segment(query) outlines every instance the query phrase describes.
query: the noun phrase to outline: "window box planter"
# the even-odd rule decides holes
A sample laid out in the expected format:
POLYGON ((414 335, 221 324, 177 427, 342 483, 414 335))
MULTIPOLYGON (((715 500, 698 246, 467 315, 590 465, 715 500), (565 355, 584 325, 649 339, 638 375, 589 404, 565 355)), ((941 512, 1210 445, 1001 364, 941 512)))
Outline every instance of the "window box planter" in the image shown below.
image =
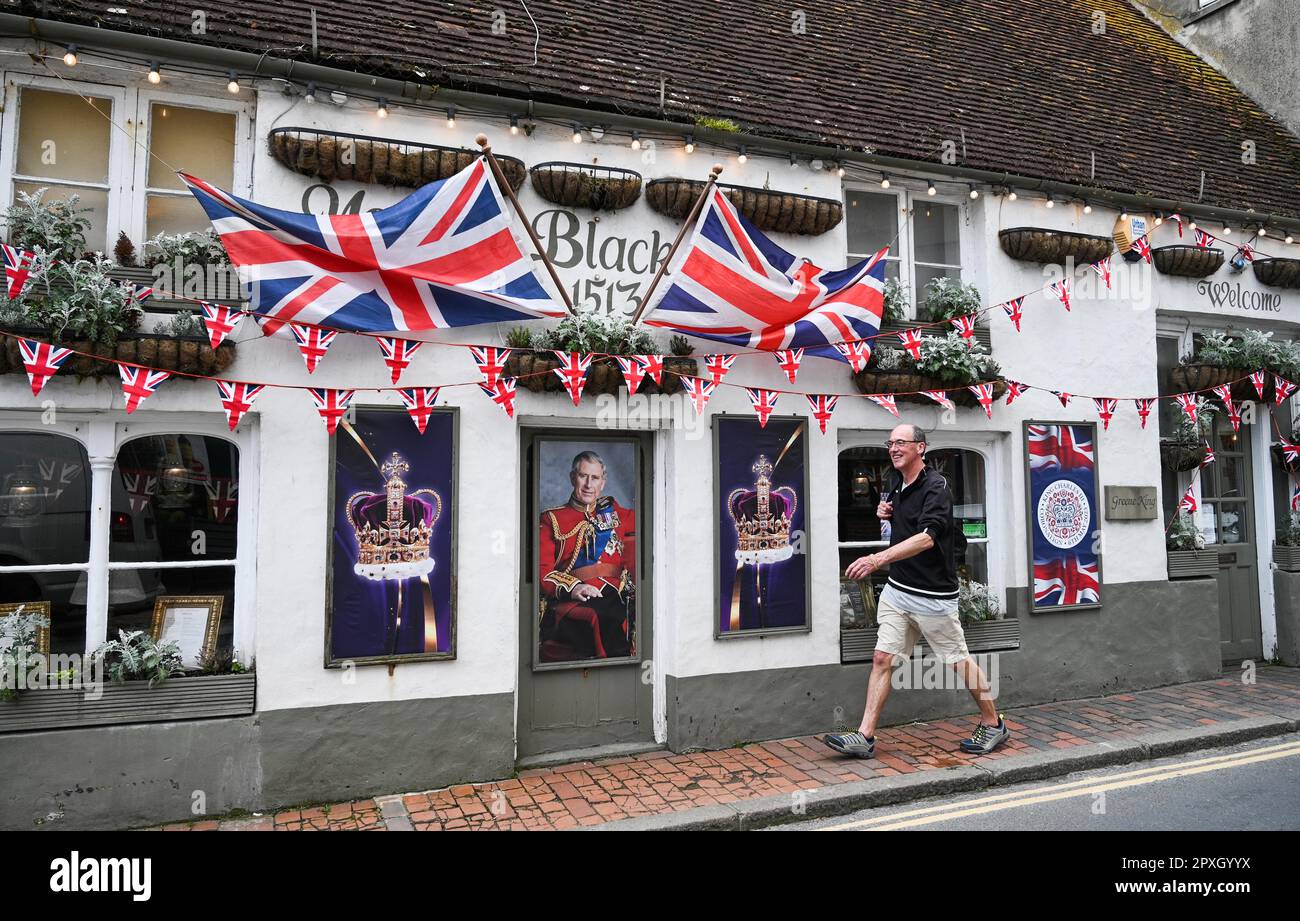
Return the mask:
POLYGON ((1233 381, 1231 393, 1235 401, 1257 401, 1272 402, 1274 397, 1274 386, 1271 372, 1265 375, 1264 390, 1262 398, 1251 381, 1247 378, 1255 369, 1229 368, 1195 362, 1175 366, 1169 373, 1168 383, 1170 393, 1181 393, 1201 391, 1203 396, 1210 397, 1209 390, 1233 381))
POLYGON ((1218 551, 1214 549, 1202 550, 1167 550, 1167 562, 1168 578, 1172 580, 1189 578, 1212 577, 1216 575, 1219 569, 1218 551))
MULTIPOLYGON (((187 279, 181 278, 170 283, 183 285, 182 291, 208 301, 230 305, 242 303, 244 299, 236 271, 230 264, 224 262, 219 266, 208 268, 204 263, 203 288, 200 292, 185 291, 189 286, 187 279)), ((144 304, 146 311, 152 313, 173 313, 188 311, 197 315, 201 313, 199 305, 191 300, 169 297, 169 291, 158 290, 144 304)), ((155 282, 155 268, 145 266, 125 267, 118 266, 109 271, 109 276, 123 282, 128 282, 143 287, 152 287, 155 282)))
POLYGON ((1300 547, 1294 546, 1282 546, 1275 543, 1273 547, 1273 561, 1278 570, 1291 573, 1300 573, 1300 547))
MULTIPOLYGON (((917 328, 918 324, 926 321, 918 320, 901 322, 887 321, 881 325, 878 335, 872 342, 873 349, 881 347, 900 348, 900 342, 896 335, 902 332, 917 328)), ((992 352, 991 328, 982 321, 977 323, 974 329, 974 339, 988 351, 992 352)), ((947 330, 936 330, 932 329, 922 330, 928 335, 938 335, 954 329, 950 324, 947 330)))
MULTIPOLYGON (((763 231, 808 235, 821 235, 834 227, 843 219, 843 205, 841 201, 770 190, 718 183, 719 187, 742 215, 763 231)), ((704 188, 705 182, 671 178, 651 180, 645 187, 646 202, 657 212, 678 220, 686 219, 704 188)))
POLYGON ((1164 274, 1187 277, 1200 278, 1213 274, 1222 266, 1225 258, 1222 250, 1191 245, 1170 245, 1152 249, 1153 262, 1157 270, 1164 274))
POLYGON ((994 383, 993 398, 995 402, 1006 394, 1008 387, 1002 379, 964 383, 952 383, 911 372, 882 371, 867 368, 853 374, 855 385, 863 394, 895 394, 897 400, 932 405, 938 405, 921 391, 934 390, 945 390, 949 399, 959 406, 975 407, 980 404, 968 387, 978 383, 994 383))
MULTIPOLYGON (((514 350, 506 360, 504 375, 518 378, 518 386, 535 393, 558 393, 569 399, 562 381, 554 371, 562 366, 558 358, 552 351, 514 350)), ((699 368, 696 359, 684 357, 665 357, 662 384, 656 384, 648 375, 638 388, 638 394, 672 394, 685 390, 678 374, 699 376, 699 368)), ((618 364, 611 358, 596 358, 591 364, 583 391, 584 395, 617 394, 619 390, 626 389, 626 381, 618 364)))
MULTIPOLYGON (((1020 649, 1020 624, 1018 618, 1008 618, 975 622, 962 625, 968 649, 972 654, 1020 649)), ((873 656, 878 631, 875 625, 857 629, 840 629, 841 663, 870 662, 873 656)), ((933 655, 933 650, 922 640, 923 655, 933 655)))
POLYGON ((13 701, 0 701, 0 733, 224 717, 248 715, 254 712, 256 680, 254 672, 238 674, 185 677, 174 677, 150 689, 146 681, 133 681, 120 684, 105 683, 97 700, 89 699, 84 691, 73 689, 46 689, 21 691, 13 701))
POLYGON ((618 210, 632 205, 640 196, 642 187, 642 176, 633 170, 557 161, 538 164, 530 169, 530 178, 533 189, 541 197, 556 204, 600 210, 618 210))
MULTIPOLYGON (((155 369, 210 375, 226 370, 235 361, 235 344, 228 340, 213 351, 208 338, 199 336, 175 337, 141 333, 124 333, 113 346, 81 340, 65 340, 62 344, 79 352, 90 353, 71 356, 66 367, 79 377, 117 376, 113 360, 143 365, 155 369)), ((0 373, 25 373, 17 339, 4 337, 0 357, 0 373)), ((51 341, 49 331, 15 328, 8 331, 46 342, 51 341)))
POLYGON ((1028 227, 1006 229, 999 232, 1000 246, 1013 259, 1042 263, 1063 263, 1070 257, 1078 264, 1088 264, 1099 261, 1109 255, 1115 248, 1114 240, 1110 237, 1028 227))
POLYGON ((1292 288, 1300 288, 1300 259, 1268 258, 1258 258, 1252 262, 1253 270, 1258 281, 1269 286, 1292 288))
POLYGON ((1193 470, 1199 467, 1205 458, 1206 446, 1202 443, 1179 442, 1163 439, 1160 443, 1160 450, 1161 462, 1165 469, 1177 472, 1183 472, 1193 470))
MULTIPOLYGON (((325 181, 346 180, 384 185, 417 188, 430 182, 446 178, 462 170, 481 156, 478 151, 392 139, 295 127, 274 128, 267 136, 271 156, 290 170, 325 181)), ((523 161, 513 157, 496 155, 510 187, 517 192, 527 177, 527 170, 523 161)))

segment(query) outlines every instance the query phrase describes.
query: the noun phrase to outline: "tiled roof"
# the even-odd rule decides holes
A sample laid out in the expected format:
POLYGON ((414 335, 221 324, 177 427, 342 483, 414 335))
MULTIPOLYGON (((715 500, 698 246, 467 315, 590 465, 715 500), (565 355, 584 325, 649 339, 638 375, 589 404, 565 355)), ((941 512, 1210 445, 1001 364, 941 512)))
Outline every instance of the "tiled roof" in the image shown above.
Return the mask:
MULTIPOLYGON (((408 0, 235 0, 207 7, 207 35, 191 35, 192 2, 46 0, 47 17, 310 61, 310 8, 318 10, 318 64, 412 80, 417 67, 429 83, 689 123, 699 116, 730 118, 754 135, 839 146, 920 161, 938 162, 945 141, 954 142, 958 165, 1210 205, 1300 216, 1300 141, 1214 70, 1123 0, 825 0, 721 2, 670 0, 643 3, 609 0, 514 0, 496 3, 408 0), (1242 163, 1244 142, 1253 142, 1256 163, 1242 163), (504 13, 504 32, 492 30, 497 11, 504 13), (801 11, 806 32, 795 29, 801 11)), ((0 9, 40 16, 41 0, 0 0, 0 9)))

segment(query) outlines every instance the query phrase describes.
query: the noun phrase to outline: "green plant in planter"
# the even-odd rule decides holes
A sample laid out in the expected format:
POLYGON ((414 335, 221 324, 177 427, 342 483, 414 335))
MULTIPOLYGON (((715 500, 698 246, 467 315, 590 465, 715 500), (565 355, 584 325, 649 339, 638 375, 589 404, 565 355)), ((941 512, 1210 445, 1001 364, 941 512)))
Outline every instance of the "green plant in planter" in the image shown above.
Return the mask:
POLYGON ((14 700, 26 686, 28 673, 43 658, 38 651, 40 632, 50 626, 50 620, 40 613, 17 613, 0 617, 0 701, 14 700))
POLYGON ((133 243, 124 231, 120 232, 114 247, 114 259, 119 266, 126 267, 135 267, 138 260, 136 250, 133 243))
POLYGON ((198 673, 204 675, 243 674, 252 671, 241 663, 235 651, 231 649, 222 647, 214 647, 200 655, 198 662, 198 673))
POLYGON ((180 234, 160 233, 146 243, 145 266, 151 268, 163 264, 174 264, 179 258, 181 265, 220 266, 229 265, 228 255, 214 232, 195 232, 180 234))
POLYGON ((145 312, 130 296, 127 288, 110 277, 108 273, 113 264, 101 254, 95 253, 89 257, 70 263, 59 263, 48 270, 52 281, 66 281, 66 289, 53 289, 42 308, 45 312, 43 326, 49 329, 57 340, 84 339, 97 344, 113 345, 123 333, 137 330, 145 312))
POLYGON ((1181 511, 1175 519, 1166 536, 1166 546, 1168 551, 1182 551, 1203 550, 1205 546, 1204 536, 1191 515, 1181 511))
POLYGON ((872 351, 868 367, 881 372, 890 372, 909 373, 915 371, 916 363, 906 350, 887 347, 880 347, 872 351))
POLYGON ((963 578, 959 585, 958 614, 962 623, 967 624, 1001 619, 1000 605, 986 584, 963 578))
POLYGON ((505 344, 509 347, 515 349, 532 349, 534 336, 531 330, 525 327, 515 327, 508 331, 505 337, 505 344))
POLYGON ((573 352, 592 352, 612 355, 657 354, 659 346, 645 328, 632 325, 626 317, 588 312, 566 315, 554 328, 532 338, 533 348, 573 352))
POLYGON ((167 335, 174 338, 181 338, 198 336, 202 334, 203 326, 195 314, 188 310, 177 312, 164 330, 167 335))
POLYGON ((1300 513, 1291 512, 1288 516, 1288 520, 1285 525, 1280 525, 1277 530, 1275 543, 1282 547, 1300 547, 1300 513))
POLYGON ((981 307, 980 294, 974 285, 964 285, 959 281, 941 276, 930 279, 925 289, 925 310, 931 322, 941 322, 978 312, 981 307))
POLYGON ((1203 397, 1197 397, 1197 422, 1193 423, 1181 409, 1172 430, 1169 440, 1181 444, 1202 444, 1208 442, 1213 429, 1214 418, 1219 411, 1218 407, 1203 397))
POLYGON ((184 673, 178 644, 174 642, 159 644, 148 632, 119 630, 119 638, 104 643, 91 654, 96 657, 103 657, 108 676, 115 683, 136 680, 147 680, 150 687, 163 683, 170 677, 184 673))
POLYGON ((669 347, 672 355, 680 357, 688 356, 692 353, 693 349, 692 345, 688 337, 681 335, 675 335, 670 338, 669 347))
POLYGON ((976 340, 969 343, 955 330, 943 338, 928 336, 923 337, 921 347, 921 359, 916 364, 917 372, 950 385, 965 386, 999 377, 1001 373, 1000 365, 995 361, 984 346, 976 340))
POLYGON ((884 304, 882 322, 887 323, 900 323, 904 321, 910 300, 907 287, 902 285, 895 279, 891 279, 886 282, 883 294, 884 304))
POLYGON ((1274 342, 1271 333, 1250 329, 1242 332, 1239 336, 1213 330, 1201 336, 1194 352, 1179 361, 1183 364, 1199 364, 1249 371, 1264 369, 1291 380, 1300 377, 1300 345, 1292 342, 1274 342))
POLYGON ((47 188, 41 187, 30 193, 19 190, 16 194, 17 201, 5 210, 3 218, 7 241, 11 245, 29 250, 40 249, 51 258, 75 260, 84 253, 86 247, 85 234, 92 224, 87 215, 92 209, 79 207, 80 199, 75 193, 64 200, 46 200, 47 188))

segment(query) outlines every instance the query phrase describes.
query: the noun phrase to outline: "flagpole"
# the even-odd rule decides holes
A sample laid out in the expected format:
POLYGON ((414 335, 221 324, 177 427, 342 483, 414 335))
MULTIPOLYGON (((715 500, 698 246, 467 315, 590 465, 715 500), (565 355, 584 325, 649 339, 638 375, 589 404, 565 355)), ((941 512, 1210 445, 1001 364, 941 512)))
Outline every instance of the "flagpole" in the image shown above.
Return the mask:
POLYGON ((705 186, 682 226, 667 255, 652 280, 631 321, 632 325, 636 324, 643 314, 650 299, 681 243, 688 229, 693 227, 703 206, 723 168, 721 164, 714 163, 705 186))
POLYGON ((540 240, 534 230, 492 151, 486 135, 481 133, 476 136, 475 141, 480 147, 495 177, 499 187, 509 199, 519 216, 522 223, 552 279, 566 308, 570 314, 576 315, 575 309, 552 263, 544 251, 540 240))

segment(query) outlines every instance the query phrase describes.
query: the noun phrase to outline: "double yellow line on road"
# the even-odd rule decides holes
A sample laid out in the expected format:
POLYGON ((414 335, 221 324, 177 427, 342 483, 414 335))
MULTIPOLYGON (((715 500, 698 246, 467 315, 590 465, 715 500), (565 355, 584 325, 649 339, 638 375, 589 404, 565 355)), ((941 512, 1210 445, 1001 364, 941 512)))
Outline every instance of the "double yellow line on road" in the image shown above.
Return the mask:
POLYGON ((920 808, 820 828, 821 831, 854 830, 899 830, 993 812, 1137 786, 1288 757, 1300 756, 1300 742, 1289 742, 1232 754, 1207 757, 1172 765, 1148 768, 1097 778, 1044 786, 1018 791, 981 797, 956 803, 920 808))

